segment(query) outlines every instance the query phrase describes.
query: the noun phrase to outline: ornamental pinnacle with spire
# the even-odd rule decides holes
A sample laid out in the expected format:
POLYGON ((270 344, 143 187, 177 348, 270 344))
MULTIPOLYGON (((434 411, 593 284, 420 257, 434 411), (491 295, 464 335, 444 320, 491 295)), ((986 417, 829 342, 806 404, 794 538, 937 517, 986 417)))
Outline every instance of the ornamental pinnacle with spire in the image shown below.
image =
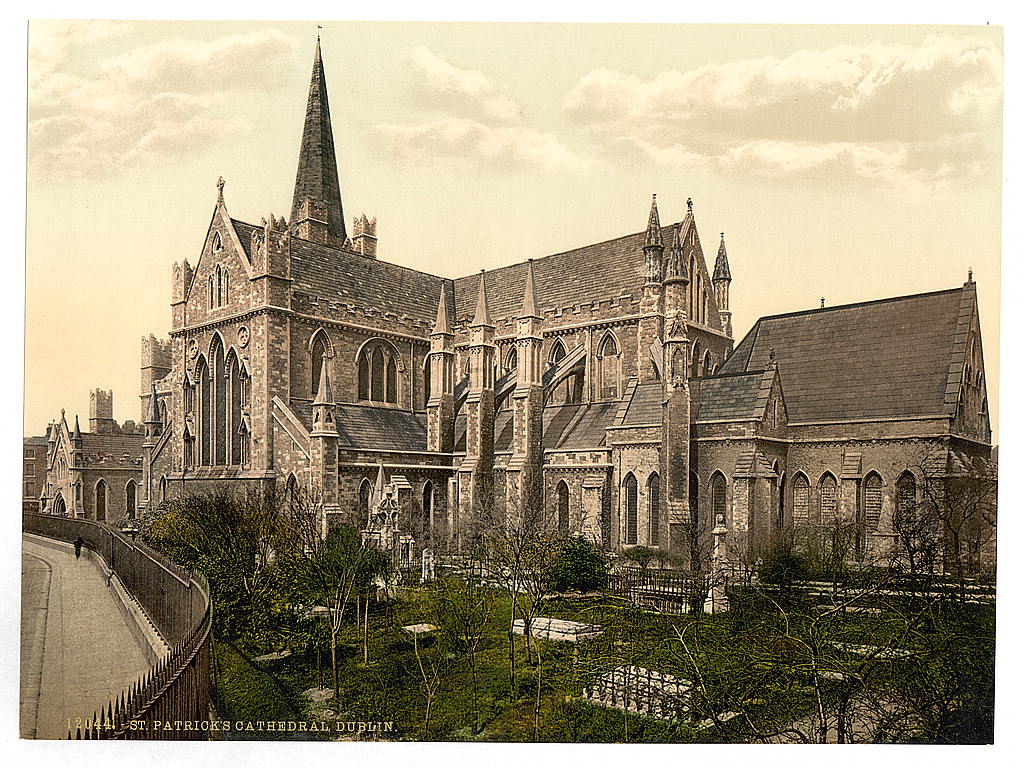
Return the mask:
POLYGON ((656 195, 652 195, 652 200, 648 223, 645 235, 643 250, 645 258, 645 283, 650 284, 656 284, 661 282, 662 258, 664 248, 656 195))
POLYGON ((318 35, 316 46, 298 163, 290 220, 291 229, 300 238, 341 247, 347 236, 344 219, 326 83, 318 35))
POLYGON ((475 313, 470 327, 480 327, 482 326, 493 327, 489 312, 485 280, 485 272, 481 269, 477 301, 475 313))
POLYGON ((537 307, 535 297, 535 283, 534 276, 533 259, 529 259, 527 263, 527 270, 522 309, 519 316, 521 318, 543 318, 537 307))
POLYGON ((334 416, 335 403, 330 378, 328 356, 324 354, 322 360, 318 389, 313 402, 313 428, 311 432, 311 436, 337 437, 337 429, 334 416))
POLYGON ((442 282, 435 324, 431 334, 432 336, 441 335, 452 335, 452 328, 449 320, 447 308, 447 300, 444 283, 442 282))

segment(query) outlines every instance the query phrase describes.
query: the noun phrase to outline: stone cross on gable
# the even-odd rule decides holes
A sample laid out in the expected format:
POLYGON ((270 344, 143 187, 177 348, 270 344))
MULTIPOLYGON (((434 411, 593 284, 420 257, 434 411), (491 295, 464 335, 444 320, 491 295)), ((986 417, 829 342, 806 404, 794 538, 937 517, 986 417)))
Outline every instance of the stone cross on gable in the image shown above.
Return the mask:
POLYGON ((225 181, 222 176, 219 176, 217 181, 218 197, 218 202, 223 202, 223 192, 225 184, 225 181))

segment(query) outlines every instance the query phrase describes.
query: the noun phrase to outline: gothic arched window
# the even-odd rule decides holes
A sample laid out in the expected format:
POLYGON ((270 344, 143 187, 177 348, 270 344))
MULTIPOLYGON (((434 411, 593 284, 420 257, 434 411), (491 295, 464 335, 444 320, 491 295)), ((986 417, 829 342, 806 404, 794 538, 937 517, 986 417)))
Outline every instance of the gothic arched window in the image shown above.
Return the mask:
POLYGON ((727 507, 726 494, 726 480, 724 476, 719 470, 712 476, 710 484, 712 515, 712 521, 716 526, 720 515, 725 519, 727 507))
POLYGON ((818 519, 820 524, 832 526, 835 523, 838 506, 838 486, 835 477, 829 473, 826 473, 819 482, 819 514, 818 519))
POLYGON ((329 351, 328 342, 326 336, 322 331, 318 331, 314 336, 310 348, 311 394, 314 398, 318 391, 322 368, 325 362, 325 357, 329 357, 329 351))
POLYGON ((618 399, 619 394, 619 368, 620 356, 619 347, 613 335, 609 332, 602 341, 598 351, 599 390, 601 399, 608 400, 618 399))
POLYGON ((912 473, 906 471, 901 474, 896 483, 896 520, 898 525, 905 528, 912 525, 915 521, 916 499, 916 481, 912 473))
POLYGON ((224 348, 219 337, 215 337, 211 350, 213 401, 212 405, 213 451, 213 463, 218 466, 224 466, 228 462, 227 439, 227 409, 228 405, 227 386, 227 375, 224 348))
POLYGON ((692 346, 691 357, 691 371, 690 378, 696 378, 700 376, 701 354, 702 350, 699 341, 694 341, 692 346))
POLYGON ((514 371, 517 367, 518 362, 517 357, 517 351, 515 346, 513 345, 510 349, 506 357, 505 366, 505 371, 508 372, 514 371))
POLYGON ((423 521, 426 531, 432 530, 433 523, 434 503, 434 492, 432 482, 428 480, 424 484, 422 494, 422 505, 423 521))
POLYGON ((212 390, 210 372, 205 359, 200 357, 196 367, 196 378, 198 386, 199 400, 197 416, 199 437, 199 464, 206 466, 212 464, 210 448, 212 430, 211 426, 212 412, 212 390))
POLYGON ((647 486, 648 516, 648 541, 651 546, 658 546, 660 543, 660 527, 661 509, 660 476, 656 473, 652 473, 648 480, 647 486))
POLYGON ((565 481, 560 481, 556 487, 556 497, 557 519, 558 530, 564 532, 569 531, 569 504, 570 494, 568 486, 565 481))
POLYGON ((107 486, 104 480, 100 478, 95 487, 95 519, 98 521, 105 521, 107 516, 107 486))
POLYGON ((137 486, 135 480, 129 480, 126 486, 125 493, 125 506, 127 519, 134 520, 136 516, 137 486))
POLYGON ((810 524, 810 503, 809 482, 806 476, 801 473, 796 476, 793 482, 793 523, 794 527, 803 527, 810 524))
POLYGON ((398 404, 398 356, 391 344, 381 341, 376 341, 366 345, 360 353, 358 361, 358 399, 374 402, 398 404))
POLYGON ((372 495, 372 488, 369 480, 364 478, 360 484, 359 495, 359 511, 365 520, 369 520, 372 495))
POLYGON ((638 490, 637 481, 633 473, 628 473, 623 482, 623 489, 625 512, 625 544, 630 545, 637 545, 637 522, 638 490))
POLYGON ((864 483, 864 522, 867 530, 874 530, 878 528, 881 515, 883 494, 882 490, 883 484, 880 476, 874 472, 869 474, 864 483))
POLYGON ((159 487, 159 493, 160 501, 163 502, 167 500, 167 480, 166 476, 162 476, 160 480, 159 487))

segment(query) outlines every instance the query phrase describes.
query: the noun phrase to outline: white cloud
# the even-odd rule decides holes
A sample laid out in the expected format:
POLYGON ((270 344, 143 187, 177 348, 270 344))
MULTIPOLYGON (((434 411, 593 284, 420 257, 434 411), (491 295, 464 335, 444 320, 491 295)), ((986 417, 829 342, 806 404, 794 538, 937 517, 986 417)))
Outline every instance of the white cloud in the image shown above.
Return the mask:
POLYGON ((199 146, 235 135, 246 127, 225 106, 236 93, 284 85, 282 60, 290 53, 293 44, 278 30, 265 30, 243 35, 238 34, 210 41, 173 40, 142 46, 99 61, 85 74, 69 71, 68 63, 76 63, 76 46, 116 32, 105 25, 80 27, 78 23, 39 35, 30 54, 29 129, 29 170, 36 178, 68 178, 102 174, 118 167, 142 165, 194 152, 199 146))
POLYGON ((555 171, 584 164, 557 136, 524 124, 520 106, 483 72, 457 67, 425 47, 419 47, 405 55, 416 76, 412 94, 415 105, 427 111, 420 120, 402 124, 381 123, 374 126, 372 135, 391 157, 426 165, 438 164, 509 169, 526 168, 555 171))
POLYGON ((528 167, 550 170, 566 168, 579 162, 570 150, 555 137, 524 126, 492 126, 470 119, 456 117, 414 124, 378 124, 374 129, 376 134, 386 142, 389 152, 395 156, 422 162, 440 162, 467 165, 487 165, 505 168, 528 167))
POLYGON ((413 68, 420 77, 419 83, 425 95, 439 106, 450 108, 498 121, 513 121, 519 116, 520 110, 516 102, 506 95, 499 93, 496 84, 481 71, 464 69, 454 66, 422 45, 410 53, 409 58, 413 68))
POLYGON ((897 184, 939 185, 955 173, 969 173, 997 161, 1002 89, 1001 52, 990 44, 937 34, 920 46, 895 45, 845 46, 822 51, 799 51, 783 59, 769 57, 703 66, 685 72, 667 71, 648 79, 602 68, 582 77, 563 100, 566 114, 603 144, 629 152, 638 151, 659 162, 676 167, 712 166, 722 171, 777 176, 811 176, 823 172, 897 184), (950 144, 962 145, 950 159, 950 144))

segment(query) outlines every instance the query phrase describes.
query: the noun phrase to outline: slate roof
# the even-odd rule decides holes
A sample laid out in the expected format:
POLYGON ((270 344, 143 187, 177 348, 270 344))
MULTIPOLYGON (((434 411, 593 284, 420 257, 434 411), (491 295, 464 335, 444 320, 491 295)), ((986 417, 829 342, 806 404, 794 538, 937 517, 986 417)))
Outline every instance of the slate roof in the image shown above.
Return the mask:
MULTIPOLYGON (((646 236, 644 231, 533 260, 536 305, 541 312, 552 309, 628 296, 631 301, 639 302, 645 280, 643 248, 646 236)), ((522 307, 528 261, 488 271, 485 277, 490 316, 496 323, 517 317, 522 307)), ((455 279, 455 322, 465 322, 472 316, 479 288, 479 273, 455 279)), ((700 269, 709 288, 709 324, 718 331, 722 329, 705 262, 701 258, 700 269)), ((689 215, 683 222, 666 225, 661 230, 664 240, 671 242, 673 227, 681 226, 684 239, 694 223, 689 215)), ((435 302, 438 295, 435 288, 435 302)))
POLYGON ((644 384, 637 384, 621 425, 662 424, 662 395, 663 385, 659 382, 644 384))
POLYGON ((99 466, 135 469, 141 466, 143 435, 136 433, 86 433, 81 434, 84 465, 88 468, 99 466))
MULTIPOLYGON (((340 449, 415 451, 427 451, 427 419, 425 414, 396 409, 357 405, 335 405, 336 423, 339 434, 338 445, 340 449)), ((312 428, 312 405, 307 403, 291 405, 307 429, 312 428)))
POLYGON ((973 283, 961 288, 761 318, 735 349, 719 373, 744 373, 764 370, 774 349, 790 423, 797 422, 951 414, 955 407, 962 357, 956 358, 954 347, 966 337, 965 322, 973 311, 973 283))
MULTIPOLYGON (((447 290, 449 314, 454 311, 454 285, 452 281, 395 264, 298 238, 291 237, 293 289, 327 300, 403 315, 432 327, 436 318, 442 282, 447 290)), ((232 222, 247 255, 251 259, 251 234, 259 227, 232 218, 232 222)))
MULTIPOLYGON (((612 425, 621 403, 615 401, 589 404, 566 404, 545 406, 543 416, 543 446, 545 450, 564 449, 589 449, 604 446, 606 428, 612 425)), ((510 451, 512 443, 513 409, 502 409, 495 413, 495 433, 494 450, 499 451, 510 451)), ((455 431, 455 451, 460 452, 465 450, 466 417, 461 413, 456 416, 455 431)))
POLYGON ((692 416, 692 420, 760 419, 763 413, 764 405, 761 388, 764 371, 753 371, 749 373, 704 377, 698 380, 699 394, 697 398, 697 406, 692 416))

